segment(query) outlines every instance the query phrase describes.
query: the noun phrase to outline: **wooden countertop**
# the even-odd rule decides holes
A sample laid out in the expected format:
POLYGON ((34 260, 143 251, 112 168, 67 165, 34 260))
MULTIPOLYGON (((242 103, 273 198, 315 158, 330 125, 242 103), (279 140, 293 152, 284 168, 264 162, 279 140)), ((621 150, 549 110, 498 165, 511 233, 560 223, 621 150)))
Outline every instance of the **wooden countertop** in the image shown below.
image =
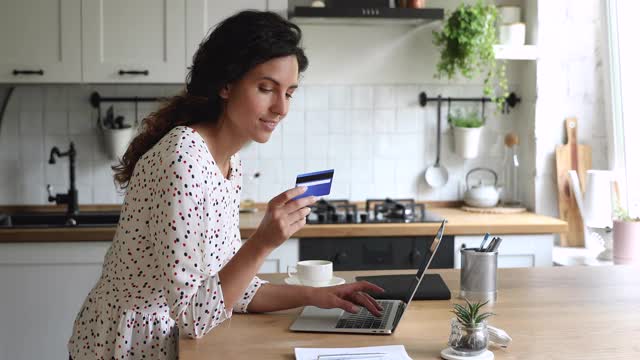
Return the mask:
MULTIPOLYGON (((496 359, 640 359, 640 347, 637 341, 640 336, 640 287, 639 268, 616 266, 600 267, 570 267, 498 269, 498 301, 488 309, 498 314, 489 319, 490 324, 506 330, 513 340, 507 349, 491 347, 496 359)), ((267 314, 237 314, 201 339, 195 340, 181 337, 179 345, 179 358, 183 360, 204 360, 212 357, 224 359, 294 359, 294 347, 349 347, 390 345, 403 344, 413 360, 440 359, 439 353, 446 345, 450 329, 451 306, 454 299, 444 301, 413 301, 393 335, 367 335, 296 333, 287 330, 300 310, 297 309, 267 314)), ((443 277, 455 298, 459 288, 459 270, 437 270, 443 277)), ((407 273, 406 271, 344 272, 337 274, 351 281, 356 274, 374 274, 407 273)), ((266 275, 262 278, 280 283, 284 275, 266 275)))
MULTIPOLYGON (((448 221, 446 233, 452 235, 464 235, 483 234, 487 232, 498 234, 529 234, 560 233, 568 231, 568 227, 566 222, 552 217, 536 214, 529 212, 517 214, 484 214, 467 212, 457 208, 430 208, 429 210, 447 219, 448 221)), ((435 235, 439 227, 440 223, 388 223, 380 224, 367 223, 363 224, 343 224, 307 225, 291 237, 354 237, 377 236, 408 236, 435 235)), ((247 238, 256 230, 263 216, 263 212, 259 211, 253 214, 243 214, 240 221, 241 233, 242 237, 247 238)))
MULTIPOLYGON (((567 232, 568 227, 566 222, 552 217, 532 213, 510 214, 483 214, 466 212, 457 208, 430 208, 430 210, 448 219, 446 234, 453 235, 468 235, 489 233, 498 234, 542 234, 567 232)), ((388 223, 386 224, 347 224, 325 225, 307 225, 291 237, 295 238, 316 237, 356 237, 379 236, 409 236, 434 235, 439 227, 439 223, 388 223)), ((115 227, 78 228, 62 228, 0 229, 0 242, 108 241, 112 241, 115 231, 115 227)), ((262 210, 255 213, 241 214, 240 223, 241 236, 246 239, 256 230, 263 216, 262 210)), ((102 208, 93 208, 90 210, 113 210, 114 206, 102 208)))

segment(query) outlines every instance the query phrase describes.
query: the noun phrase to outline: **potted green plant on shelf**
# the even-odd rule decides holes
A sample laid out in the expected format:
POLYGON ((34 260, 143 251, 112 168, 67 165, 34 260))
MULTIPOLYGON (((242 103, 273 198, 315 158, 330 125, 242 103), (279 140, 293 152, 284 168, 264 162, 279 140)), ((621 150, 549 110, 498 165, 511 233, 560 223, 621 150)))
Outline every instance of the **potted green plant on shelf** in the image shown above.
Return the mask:
POLYGON ((448 115, 448 121, 452 128, 453 128, 454 152, 465 159, 469 159, 477 157, 479 151, 481 135, 484 128, 484 119, 476 112, 472 112, 465 114, 457 110, 454 115, 448 115))
POLYGON ((626 209, 621 206, 618 202, 614 210, 613 231, 613 258, 614 264, 628 264, 640 262, 640 217, 631 217, 626 209))
POLYGON ((436 77, 440 78, 445 76, 449 79, 454 79, 458 73, 470 80, 481 73, 485 73, 483 93, 494 101, 498 109, 502 109, 508 96, 508 85, 506 75, 506 66, 503 62, 497 63, 493 47, 497 42, 495 23, 499 15, 496 6, 492 4, 485 4, 483 0, 479 1, 472 5, 462 3, 452 12, 446 16, 443 27, 441 31, 433 31, 433 42, 440 50, 440 58, 437 64, 436 77), (497 95, 495 89, 497 84, 499 89, 497 95))
POLYGON ((473 356, 481 354, 488 348, 489 340, 489 334, 486 321, 487 318, 495 314, 491 312, 480 312, 480 309, 488 303, 488 301, 481 303, 479 302, 471 303, 465 298, 465 304, 453 304, 454 309, 451 311, 457 317, 451 320, 451 332, 448 343, 454 354, 464 356, 473 356))

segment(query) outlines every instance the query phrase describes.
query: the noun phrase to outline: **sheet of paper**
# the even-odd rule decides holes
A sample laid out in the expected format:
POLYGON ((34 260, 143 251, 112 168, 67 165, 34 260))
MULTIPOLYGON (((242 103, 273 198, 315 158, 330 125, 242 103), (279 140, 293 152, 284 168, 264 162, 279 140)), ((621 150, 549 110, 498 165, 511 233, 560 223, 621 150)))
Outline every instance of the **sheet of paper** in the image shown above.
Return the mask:
MULTIPOLYGON (((294 349, 296 360, 317 360, 320 355, 325 355, 325 357, 320 357, 321 360, 325 359, 349 359, 349 355, 363 354, 383 353, 387 355, 371 355, 370 359, 389 360, 411 360, 405 349, 404 345, 391 345, 387 346, 363 347, 341 348, 296 348, 294 349), (326 357, 326 355, 335 355, 335 357, 326 357), (345 354, 343 357, 339 356, 341 354, 345 354)), ((363 355, 357 355, 363 360, 368 358, 363 355)))

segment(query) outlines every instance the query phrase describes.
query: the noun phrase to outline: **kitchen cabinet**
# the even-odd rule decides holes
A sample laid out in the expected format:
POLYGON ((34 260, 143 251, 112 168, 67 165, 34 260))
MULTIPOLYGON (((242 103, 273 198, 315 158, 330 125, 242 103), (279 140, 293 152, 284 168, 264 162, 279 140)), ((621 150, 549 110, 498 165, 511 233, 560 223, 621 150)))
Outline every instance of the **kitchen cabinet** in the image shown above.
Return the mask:
MULTIPOLYGON (((492 234, 492 236, 500 236, 503 240, 498 251, 498 268, 526 267, 549 267, 553 266, 552 256, 553 252, 554 234, 510 235, 500 235, 492 234)), ((454 241, 454 268, 461 268, 461 262, 460 250, 463 244, 468 248, 480 247, 484 235, 466 235, 462 236, 456 235, 454 241)))
POLYGON ((91 83, 183 83, 186 72, 185 49, 185 25, 187 21, 185 10, 185 0, 138 0, 133 2, 125 0, 82 0, 82 39, 83 81, 91 83))
POLYGON ((75 317, 86 296, 100 276, 103 258, 111 242, 58 242, 54 243, 0 243, 0 322, 0 360, 57 359, 68 359, 66 345, 71 333, 75 317))
MULTIPOLYGON (((0 314, 0 355, 0 360, 55 359, 68 359, 66 345, 71 333, 75 317, 86 296, 93 287, 101 274, 104 257, 111 243, 107 241, 88 241, 66 242, 61 241, 38 243, 29 242, 15 243, 0 243, 0 314)), ((295 265, 298 258, 298 239, 290 239, 269 255, 260 270, 261 273, 286 272, 287 265, 295 265)))
POLYGON ((0 14, 0 47, 2 51, 0 58, 0 82, 7 83, 46 83, 81 82, 81 52, 80 48, 81 38, 81 21, 80 0, 62 0, 58 1, 42 0, 4 0, 0 14))
MULTIPOLYGON (((265 260, 258 273, 287 273, 287 267, 296 265, 299 259, 299 239, 295 239, 291 238, 273 251, 265 260)), ((247 240, 243 240, 243 242, 247 240)))
POLYGON ((200 43, 209 33, 211 28, 227 17, 242 10, 250 9, 259 10, 267 10, 267 0, 238 0, 230 1, 208 0, 188 0, 186 8, 186 62, 190 67, 194 55, 200 43))

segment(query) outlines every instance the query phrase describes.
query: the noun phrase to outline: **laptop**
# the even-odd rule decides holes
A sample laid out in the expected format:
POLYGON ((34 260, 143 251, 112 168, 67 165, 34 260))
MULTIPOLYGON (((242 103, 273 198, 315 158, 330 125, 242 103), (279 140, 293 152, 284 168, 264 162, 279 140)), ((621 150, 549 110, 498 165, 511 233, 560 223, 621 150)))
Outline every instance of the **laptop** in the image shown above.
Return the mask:
POLYGON ((365 307, 361 307, 359 313, 353 314, 340 309, 323 309, 312 306, 306 306, 290 327, 290 331, 372 334, 389 334, 393 333, 414 296, 424 276, 425 271, 431 263, 443 237, 446 220, 443 220, 439 229, 431 245, 426 252, 415 276, 403 299, 393 300, 376 300, 383 307, 382 316, 376 317, 368 311, 365 307))

